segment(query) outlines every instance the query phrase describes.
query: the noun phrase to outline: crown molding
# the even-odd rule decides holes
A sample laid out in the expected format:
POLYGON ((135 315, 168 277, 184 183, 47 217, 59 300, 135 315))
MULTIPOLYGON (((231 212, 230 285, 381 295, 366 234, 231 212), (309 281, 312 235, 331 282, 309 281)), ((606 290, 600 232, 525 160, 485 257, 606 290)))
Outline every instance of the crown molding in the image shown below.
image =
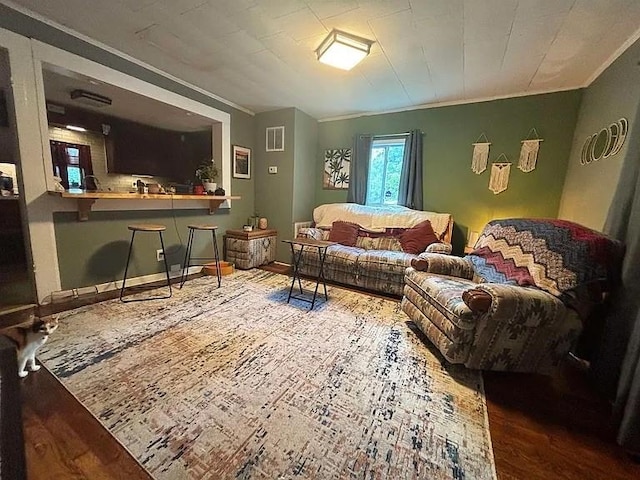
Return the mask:
POLYGON ((566 91, 576 90, 586 87, 583 85, 578 85, 560 89, 532 91, 518 92, 513 94, 509 94, 487 97, 482 97, 471 99, 466 99, 410 106, 397 109, 378 111, 364 112, 320 119, 318 121, 319 123, 332 121, 352 119, 362 117, 404 112, 409 111, 470 104, 479 103, 514 98, 554 93, 566 91))

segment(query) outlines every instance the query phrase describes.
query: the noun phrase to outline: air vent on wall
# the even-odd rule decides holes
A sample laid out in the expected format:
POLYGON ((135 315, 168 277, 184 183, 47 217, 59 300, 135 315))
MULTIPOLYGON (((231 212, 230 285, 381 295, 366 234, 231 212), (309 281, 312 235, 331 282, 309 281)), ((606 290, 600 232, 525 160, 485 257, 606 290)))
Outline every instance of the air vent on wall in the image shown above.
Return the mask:
POLYGON ((112 104, 112 100, 110 98, 91 92, 79 89, 71 91, 71 99, 75 100, 79 102, 98 107, 103 107, 108 106, 112 104))

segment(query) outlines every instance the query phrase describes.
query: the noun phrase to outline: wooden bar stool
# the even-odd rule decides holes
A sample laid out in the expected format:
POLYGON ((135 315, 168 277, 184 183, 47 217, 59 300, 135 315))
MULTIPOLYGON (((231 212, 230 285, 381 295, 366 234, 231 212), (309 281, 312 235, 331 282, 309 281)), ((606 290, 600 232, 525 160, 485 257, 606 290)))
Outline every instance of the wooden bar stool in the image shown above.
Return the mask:
POLYGON ((137 224, 133 225, 128 225, 128 228, 132 233, 124 275, 123 281, 120 293, 120 300, 125 303, 129 302, 162 299, 170 298, 172 295, 172 289, 169 275, 169 271, 167 261, 162 232, 164 232, 167 228, 163 225, 147 224, 137 224), (156 232, 159 234, 167 281, 166 285, 169 289, 169 294, 162 296, 153 296, 142 298, 137 298, 126 300, 123 297, 125 290, 126 279, 134 242, 135 236, 137 232, 156 232))
POLYGON ((195 224, 193 225, 188 225, 189 233, 183 266, 180 284, 180 289, 184 285, 189 268, 192 260, 210 260, 214 258, 216 263, 216 271, 218 283, 218 289, 221 285, 220 261, 216 236, 217 225, 199 224, 195 224), (214 257, 195 257, 191 257, 193 240, 196 231, 211 231, 213 241, 214 257))

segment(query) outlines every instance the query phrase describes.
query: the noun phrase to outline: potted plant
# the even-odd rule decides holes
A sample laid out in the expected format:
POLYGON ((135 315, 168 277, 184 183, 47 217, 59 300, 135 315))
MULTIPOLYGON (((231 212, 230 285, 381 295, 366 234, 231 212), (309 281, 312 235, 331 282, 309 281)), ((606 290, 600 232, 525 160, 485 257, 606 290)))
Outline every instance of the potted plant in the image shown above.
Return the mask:
POLYGON ((212 193, 216 190, 217 186, 215 182, 217 178, 218 174, 218 170, 215 164, 214 160, 203 162, 196 170, 195 174, 196 178, 202 182, 204 189, 206 193, 212 193))

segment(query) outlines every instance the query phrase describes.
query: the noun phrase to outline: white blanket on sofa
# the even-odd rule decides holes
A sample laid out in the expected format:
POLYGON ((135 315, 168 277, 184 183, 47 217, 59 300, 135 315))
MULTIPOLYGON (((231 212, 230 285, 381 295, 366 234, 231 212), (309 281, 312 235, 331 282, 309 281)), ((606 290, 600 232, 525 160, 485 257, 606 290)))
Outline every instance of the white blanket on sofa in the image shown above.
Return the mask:
POLYGON ((447 233, 452 216, 448 214, 413 210, 403 206, 394 205, 384 206, 369 206, 350 203, 337 203, 320 205, 314 209, 313 216, 317 228, 331 228, 333 221, 344 221, 356 223, 366 230, 374 232, 381 232, 388 228, 410 228, 425 220, 429 220, 436 235, 442 239, 447 233))

